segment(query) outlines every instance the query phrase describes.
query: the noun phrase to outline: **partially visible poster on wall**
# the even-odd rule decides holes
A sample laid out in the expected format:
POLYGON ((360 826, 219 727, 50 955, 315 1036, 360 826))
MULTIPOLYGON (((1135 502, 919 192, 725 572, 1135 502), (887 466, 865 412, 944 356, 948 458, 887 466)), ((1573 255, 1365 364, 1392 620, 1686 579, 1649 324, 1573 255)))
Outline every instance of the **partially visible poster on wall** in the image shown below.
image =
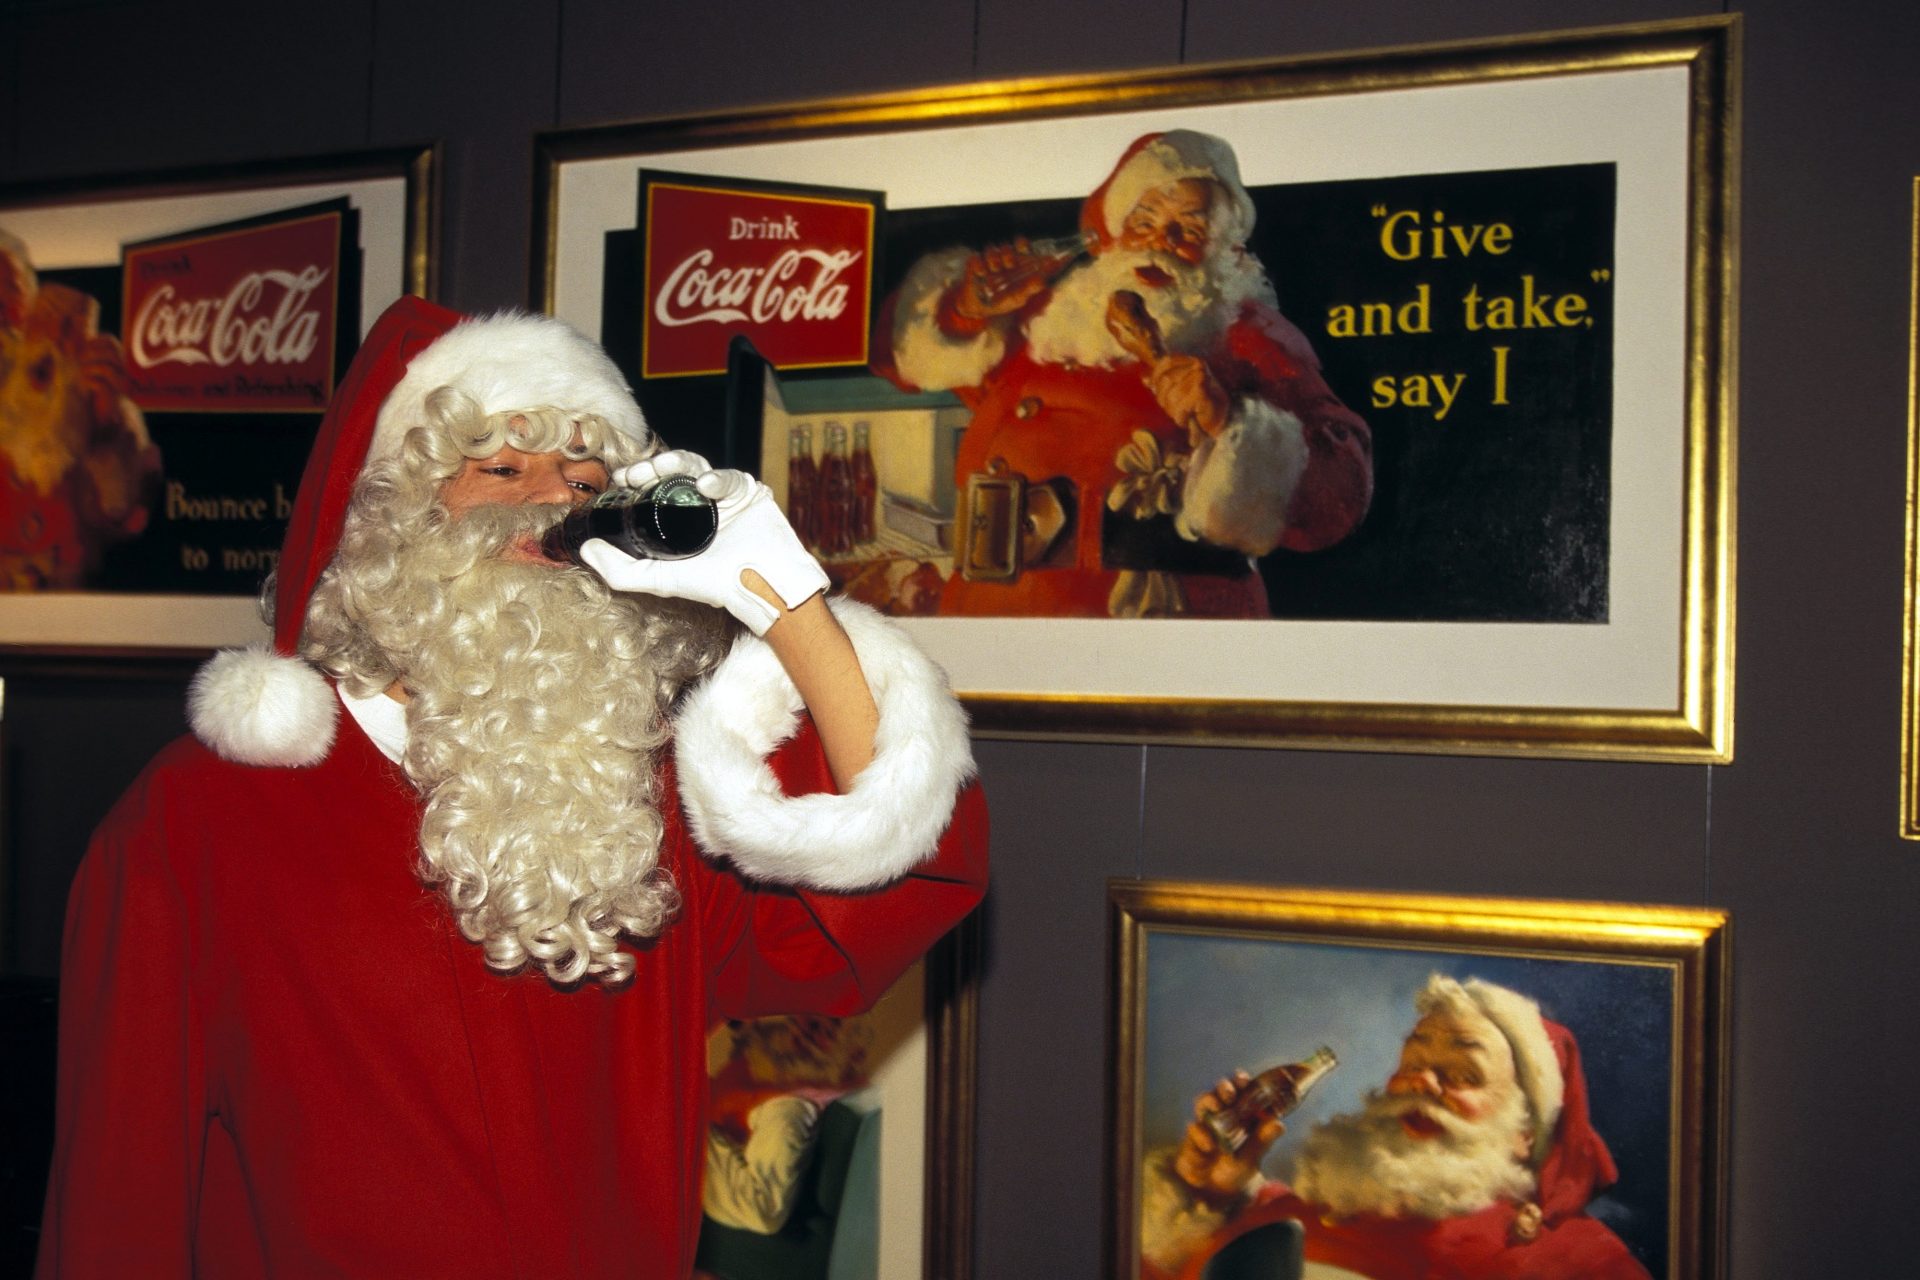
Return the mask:
POLYGON ((358 214, 344 198, 123 245, 119 265, 37 272, 18 249, 1 245, 20 289, 19 319, 5 334, 10 393, 0 405, 0 424, 15 482, 0 488, 0 578, 9 591, 65 590, 253 596, 274 564, 302 466, 335 381, 357 346, 361 272, 358 214))
POLYGON ((431 288, 431 149, 402 150, 0 187, 0 592, 0 645, 101 651, 198 649, 247 643, 263 636, 258 597, 276 562, 308 452, 334 389, 375 316, 401 294, 431 288))

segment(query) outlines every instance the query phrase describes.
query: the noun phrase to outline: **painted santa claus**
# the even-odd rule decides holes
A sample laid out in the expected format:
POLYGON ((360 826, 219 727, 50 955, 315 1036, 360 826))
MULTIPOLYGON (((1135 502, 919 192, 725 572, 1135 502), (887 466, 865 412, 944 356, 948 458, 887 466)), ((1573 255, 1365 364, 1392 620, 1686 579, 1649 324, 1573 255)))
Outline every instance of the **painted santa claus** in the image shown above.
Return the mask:
POLYGON ((1230 145, 1214 135, 1174 129, 1137 139, 1081 210, 1087 256, 1060 270, 1071 255, 1025 242, 934 253, 916 263, 881 315, 878 370, 906 388, 955 391, 973 411, 957 459, 956 563, 941 600, 941 612, 982 615, 1266 617, 1266 588, 1251 560, 1281 547, 1308 552, 1339 542, 1365 517, 1372 491, 1371 433, 1329 390, 1309 341, 1277 309, 1273 286, 1246 247, 1255 212, 1230 145))
POLYGON ((333 401, 299 490, 273 596, 273 647, 218 655, 194 682, 193 736, 164 750, 101 825, 71 892, 63 968, 57 1135, 38 1272, 42 1275, 685 1276, 693 1263, 707 1112, 706 1032, 717 1020, 786 1012, 857 1013, 977 902, 984 888, 986 828, 963 717, 938 670, 875 614, 822 601, 824 578, 759 484, 659 447, 623 379, 600 349, 556 320, 516 314, 473 319, 405 298, 378 319, 333 401), (641 488, 670 473, 691 474, 718 511, 712 546, 684 562, 639 562, 602 542, 587 544, 584 567, 547 558, 541 534, 608 485, 641 488))
POLYGON ((1196 1100, 1196 1119, 1177 1148, 1148 1154, 1142 1198, 1142 1275, 1148 1280, 1197 1280, 1226 1245, 1270 1223, 1293 1221, 1303 1226, 1306 1280, 1647 1280, 1648 1271, 1614 1232, 1587 1211, 1595 1196, 1618 1179, 1611 1153, 1592 1124, 1577 1044, 1567 1028, 1542 1016, 1536 1001, 1494 983, 1434 975, 1415 1001, 1418 1017, 1393 1075, 1357 1114, 1332 1117, 1310 1132, 1295 1159, 1291 1186, 1263 1179, 1259 1166, 1285 1124, 1266 1118, 1239 1151, 1226 1151, 1215 1139, 1205 1115, 1230 1103, 1247 1079, 1238 1075, 1196 1100))

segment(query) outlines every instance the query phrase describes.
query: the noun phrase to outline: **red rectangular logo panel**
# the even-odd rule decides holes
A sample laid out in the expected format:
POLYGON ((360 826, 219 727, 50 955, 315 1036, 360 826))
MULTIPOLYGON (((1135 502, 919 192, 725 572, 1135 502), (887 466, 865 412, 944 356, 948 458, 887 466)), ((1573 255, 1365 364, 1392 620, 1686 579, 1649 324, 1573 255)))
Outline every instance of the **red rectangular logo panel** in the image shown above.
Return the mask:
POLYGON ((667 181, 642 175, 642 235, 645 312, 642 325, 642 374, 650 378, 725 373, 729 340, 737 333, 748 336, 762 355, 780 369, 864 364, 867 358, 877 206, 872 198, 804 194, 742 182, 684 178, 667 181))
POLYGON ((316 412, 324 408, 333 390, 341 243, 341 213, 331 212, 267 224, 143 243, 123 251, 123 329, 132 399, 146 411, 316 412))

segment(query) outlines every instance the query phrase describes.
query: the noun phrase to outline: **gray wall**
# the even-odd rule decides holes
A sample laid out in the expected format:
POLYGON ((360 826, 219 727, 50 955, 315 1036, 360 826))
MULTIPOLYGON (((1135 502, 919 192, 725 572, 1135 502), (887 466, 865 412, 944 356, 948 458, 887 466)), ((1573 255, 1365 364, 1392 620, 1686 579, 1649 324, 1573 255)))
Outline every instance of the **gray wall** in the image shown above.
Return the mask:
MULTIPOLYGON (((1920 1053, 1910 1001, 1920 963, 1920 847, 1896 840, 1911 178, 1920 171, 1919 23, 1908 0, 1815 4, 1754 0, 1747 13, 1741 298, 1737 764, 1721 768, 989 742, 980 751, 997 827, 982 1020, 977 1256, 982 1277, 1094 1277, 1100 1256, 1106 975, 1103 881, 1117 874, 1720 905, 1736 916, 1730 1274, 1746 1278, 1914 1274, 1907 1213, 1920 1199, 1909 1063, 1920 1053)), ((1454 0, 926 0, 910 5, 744 1, 700 9, 609 0, 95 3, 18 0, 0 18, 0 182, 442 140, 445 146, 443 297, 463 309, 522 301, 526 288, 533 133, 623 118, 986 77, 1272 56, 1721 12, 1678 0, 1454 0)), ((8 690, 61 714, 99 694, 58 684, 8 690)), ((168 733, 175 722, 140 689, 127 733, 168 733)))

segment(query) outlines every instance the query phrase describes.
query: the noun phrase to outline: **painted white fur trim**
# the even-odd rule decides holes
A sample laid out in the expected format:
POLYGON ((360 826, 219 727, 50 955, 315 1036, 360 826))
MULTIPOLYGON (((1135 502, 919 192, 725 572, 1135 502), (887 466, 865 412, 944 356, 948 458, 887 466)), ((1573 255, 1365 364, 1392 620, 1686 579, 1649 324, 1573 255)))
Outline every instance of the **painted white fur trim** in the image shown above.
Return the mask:
POLYGON ((333 744, 340 703, 324 675, 306 663, 261 646, 220 651, 197 672, 188 691, 189 721, 196 735, 220 757, 239 763, 262 766, 305 767, 321 762, 333 744))
POLYGON ((830 606, 851 638, 879 710, 874 759, 845 793, 786 797, 765 758, 797 729, 802 701, 768 644, 743 636, 712 676, 690 694, 676 720, 676 753, 681 794, 691 827, 702 847, 755 879, 839 891, 865 890, 890 882, 931 856, 948 823, 957 792, 974 772, 965 716, 941 671, 900 628, 865 606, 836 598, 830 606))
POLYGON ((1183 535, 1259 556, 1273 551, 1284 533, 1288 506, 1309 459, 1303 426, 1296 415, 1259 398, 1238 400, 1221 435, 1201 441, 1188 466, 1177 525, 1183 535))
POLYGON ((1006 355, 1006 324, 990 324, 974 337, 953 337, 941 329, 937 316, 939 303, 946 290, 959 279, 970 251, 962 247, 930 253, 913 265, 898 291, 892 337, 895 367, 904 379, 923 390, 934 391, 979 384, 1006 355))
POLYGON ((574 413, 597 415, 644 448, 653 438, 624 376, 599 346, 557 318, 523 313, 507 312, 464 320, 416 355, 379 410, 368 462, 395 454, 408 430, 424 422, 427 397, 445 385, 472 395, 486 414, 550 407, 574 413))
MULTIPOLYGON (((1241 1197, 1230 1207, 1216 1207, 1203 1202, 1174 1170, 1175 1149, 1163 1147, 1150 1150, 1144 1158, 1141 1192, 1140 1239, 1142 1257, 1168 1273, 1177 1272, 1214 1238, 1230 1217, 1250 1199, 1250 1194, 1241 1197)), ((1248 1191, 1264 1182, 1260 1174, 1256 1173, 1248 1191)))
POLYGON ((1476 978, 1463 983, 1465 990, 1508 1041, 1514 1055, 1517 1080, 1529 1103, 1533 1119, 1533 1155, 1536 1168, 1550 1149, 1564 1099, 1564 1079, 1537 1002, 1514 991, 1476 978))

